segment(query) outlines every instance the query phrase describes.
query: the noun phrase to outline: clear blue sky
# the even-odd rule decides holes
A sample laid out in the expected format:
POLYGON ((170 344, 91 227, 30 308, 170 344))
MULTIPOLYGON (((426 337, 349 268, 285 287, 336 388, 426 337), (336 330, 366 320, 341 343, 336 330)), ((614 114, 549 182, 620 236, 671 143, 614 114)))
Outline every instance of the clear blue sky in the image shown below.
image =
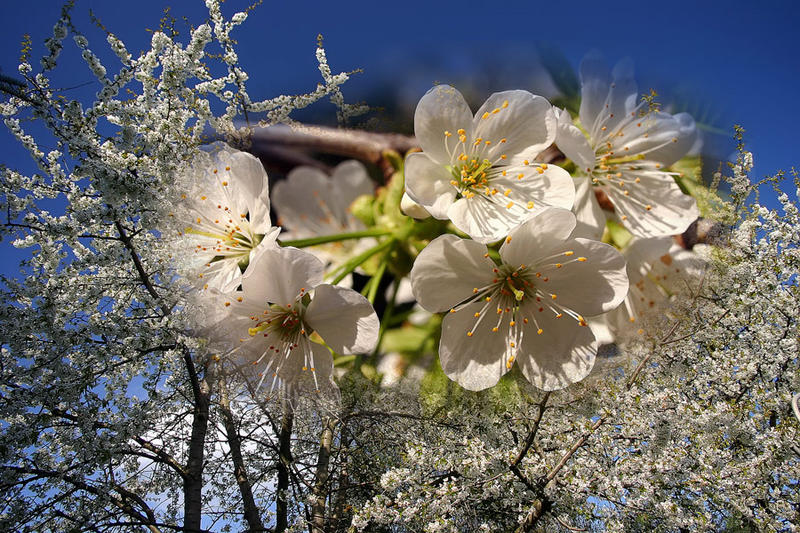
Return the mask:
MULTIPOLYGON (((254 98, 313 89, 318 79, 314 54, 317 33, 323 33, 330 63, 335 71, 362 68, 364 72, 343 87, 348 100, 369 100, 379 86, 390 86, 411 105, 434 83, 467 80, 492 89, 531 88, 496 86, 512 72, 524 79, 536 43, 544 42, 559 48, 574 67, 588 50, 600 50, 611 62, 628 55, 635 61, 641 91, 655 86, 668 102, 675 99, 715 118, 715 125, 729 131, 735 122, 745 127, 748 147, 755 153, 755 177, 800 165, 798 134, 800 81, 800 4, 792 1, 685 1, 551 2, 523 1, 499 3, 418 1, 390 3, 360 0, 281 2, 265 0, 237 33, 241 61, 251 75, 250 92, 254 98)), ((195 27, 206 19, 202 0, 114 2, 106 0, 78 0, 74 12, 77 25, 88 34, 95 50, 107 47, 88 19, 89 8, 135 52, 145 48, 150 39, 144 28, 156 28, 164 7, 170 6, 175 17, 186 16, 195 27)), ((15 74, 21 35, 30 32, 34 43, 34 57, 41 55, 43 39, 50 34, 62 2, 55 0, 37 0, 25 2, 1 2, 0 68, 4 74, 15 74)), ((2 161, 13 166, 19 152, 0 131, 0 154, 2 161)), ((64 83, 77 84, 91 80, 91 75, 78 63, 64 83)), ((229 0, 222 6, 228 14, 242 9, 248 2, 229 0)), ((724 158, 732 144, 724 138, 711 140, 724 158)))

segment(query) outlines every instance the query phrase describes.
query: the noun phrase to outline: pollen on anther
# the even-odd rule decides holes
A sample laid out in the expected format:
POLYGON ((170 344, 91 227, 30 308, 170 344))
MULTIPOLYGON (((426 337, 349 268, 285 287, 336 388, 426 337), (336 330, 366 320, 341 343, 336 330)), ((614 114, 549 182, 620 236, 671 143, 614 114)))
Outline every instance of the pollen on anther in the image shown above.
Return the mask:
POLYGON ((553 300, 557 299, 557 294, 553 293, 551 296, 551 297, 553 300))
POLYGON ((537 331, 537 334, 541 335, 543 333, 543 329, 539 328, 537 331))
POLYGON ((231 304, 230 302, 226 302, 224 303, 225 307, 229 307, 231 304))
POLYGON ((579 257, 578 256, 577 261, 582 262, 588 261, 586 257, 579 257))
POLYGON ((228 182, 227 181, 223 181, 222 184, 223 186, 227 186, 228 184, 228 182))
POLYGON ((563 265, 560 263, 556 263, 556 268, 562 268, 563 265))
POLYGON ((507 209, 511 209, 509 208, 513 207, 514 203, 513 201, 511 202, 509 202, 506 206, 507 209))
POLYGON ((528 324, 529 321, 528 318, 523 318, 523 322, 524 324, 528 324))
POLYGON ((473 333, 474 332, 471 331, 467 332, 467 336, 470 337, 474 336, 473 335, 473 333))
POLYGON ((645 209, 648 211, 652 210, 652 206, 648 204, 648 205, 645 206, 645 209))
POLYGON ((451 137, 452 135, 452 133, 446 130, 445 129, 444 134, 447 137, 451 137))
POLYGON ((455 313, 456 312, 455 309, 451 308, 449 312, 451 313, 455 313))
POLYGON ((504 100, 504 101, 501 107, 505 109, 506 108, 507 108, 509 104, 508 101, 509 100, 504 100))
POLYGON ((498 327, 493 327, 492 330, 492 332, 496 332, 498 331, 498 327))
POLYGON ((512 239, 511 235, 510 237, 509 235, 506 239, 506 243, 510 243, 512 239))
POLYGON ((476 318, 480 317, 480 312, 475 312, 474 315, 475 319, 476 318))
POLYGON ((533 201, 529 201, 528 203, 527 201, 527 207, 528 209, 532 209, 534 207, 534 203, 533 201))
POLYGON ((486 296, 488 297, 485 297, 485 301, 490 302, 492 298, 490 296, 486 296))

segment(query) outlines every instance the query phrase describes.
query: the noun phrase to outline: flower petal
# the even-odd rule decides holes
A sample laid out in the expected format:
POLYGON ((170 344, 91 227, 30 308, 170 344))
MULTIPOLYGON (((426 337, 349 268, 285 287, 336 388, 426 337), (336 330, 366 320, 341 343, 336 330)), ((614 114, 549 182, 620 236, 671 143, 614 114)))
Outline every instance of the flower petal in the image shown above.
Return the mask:
POLYGON ((329 197, 329 182, 327 176, 320 170, 312 167, 300 166, 291 171, 285 180, 278 182, 273 189, 273 196, 275 207, 279 217, 279 223, 286 226, 296 237, 301 238, 329 234, 336 229, 325 210, 325 199, 329 197))
POLYGON ((510 367, 507 363, 510 356, 508 344, 508 315, 503 316, 503 322, 495 333, 491 330, 494 323, 482 323, 474 329, 477 320, 473 315, 482 309, 483 303, 473 303, 454 313, 446 314, 442 324, 442 333, 439 349, 440 363, 445 374, 466 389, 475 391, 494 386, 510 367), (474 330, 472 337, 466 334, 474 330))
POLYGON ((472 115, 468 105, 459 91, 448 85, 437 85, 430 89, 422 98, 418 104, 415 112, 414 123, 415 135, 424 153, 434 161, 444 165, 451 163, 451 154, 457 149, 459 142, 458 129, 464 129, 467 139, 471 139, 472 115), (451 133, 447 137, 445 132, 451 133))
POLYGON ((270 247, 260 247, 251 257, 250 265, 242 278, 244 297, 247 301, 258 301, 262 303, 275 303, 281 305, 294 304, 302 287, 308 291, 322 282, 324 266, 320 260, 308 253, 293 247, 276 248, 270 247))
POLYGON ((683 193, 670 175, 653 168, 645 168, 629 172, 623 171, 627 184, 625 188, 610 186, 605 189, 625 227, 635 235, 641 237, 654 237, 681 234, 700 215, 695 199, 691 196, 683 193), (633 183, 634 176, 639 179, 639 183, 633 183))
POLYGON ((609 85, 609 70, 607 64, 600 54, 592 52, 584 57, 579 67, 581 84, 581 102, 579 115, 580 121, 584 128, 590 131, 598 117, 604 109, 609 85))
POLYGON ((237 152, 230 155, 231 176, 236 182, 235 190, 240 197, 239 203, 246 205, 248 209, 250 226, 255 233, 264 233, 271 227, 270 214, 270 205, 267 173, 259 160, 251 154, 243 152, 237 152))
POLYGON ((615 308, 621 303, 628 291, 628 281, 625 258, 612 246, 592 240, 579 238, 565 242, 561 250, 551 250, 557 257, 549 261, 549 266, 538 266, 539 271, 550 280, 541 288, 556 296, 555 303, 585 316, 594 316, 615 308))
POLYGON ((450 183, 452 176, 443 164, 438 164, 425 153, 416 152, 408 155, 405 162, 405 181, 406 191, 410 198, 421 205, 434 217, 442 220, 447 219, 447 210, 454 200, 457 192, 450 183))
POLYGON ((511 90, 492 94, 476 113, 473 124, 474 141, 491 142, 484 156, 493 162, 503 154, 510 156, 523 154, 533 158, 550 145, 554 141, 556 133, 556 120, 550 104, 546 99, 523 90, 511 90))
POLYGON ((372 195, 374 191, 374 186, 365 167, 361 162, 354 160, 347 160, 336 166, 329 180, 329 191, 331 196, 328 205, 340 221, 345 222, 355 218, 349 214, 349 208, 355 199, 362 195, 372 195))
POLYGON ((562 247, 574 229, 576 222, 575 215, 566 209, 548 207, 537 213, 510 234, 511 239, 506 241, 500 248, 500 255, 504 263, 515 267, 523 264, 530 265, 536 264, 539 258, 549 255, 550 251, 556 248, 562 247))
POLYGON ((575 321, 565 316, 559 319, 550 314, 537 312, 532 308, 526 308, 523 316, 530 321, 523 328, 519 352, 516 359, 523 374, 532 384, 541 389, 549 391, 562 389, 585 378, 593 369, 597 348, 595 338, 590 328, 586 326, 581 326, 575 321), (537 327, 543 332, 539 335, 537 327))
POLYGON ((603 234, 605 229, 606 218, 597 200, 594 189, 591 183, 591 179, 587 177, 574 178, 576 193, 576 199, 572 211, 576 216, 577 220, 577 224, 572 236, 575 237, 582 237, 594 240, 601 240, 603 234))
POLYGON ((475 288, 481 288, 491 283, 494 275, 492 271, 495 266, 494 262, 486 256, 486 247, 476 242, 458 238, 450 233, 435 238, 417 257, 410 274, 413 293, 418 302, 427 310, 433 312, 441 312, 449 309, 471 297, 475 288))
POLYGON ((578 169, 582 172, 590 173, 595 165, 595 154, 583 132, 576 126, 573 123, 569 113, 565 110, 554 109, 557 116, 557 134, 555 142, 559 149, 570 159, 574 162, 578 169))
POLYGON ((336 353, 343 354, 371 352, 375 347, 378 339, 379 323, 375 310, 366 298, 351 289, 325 284, 316 286, 313 298, 307 309, 306 321, 325 341, 336 353))

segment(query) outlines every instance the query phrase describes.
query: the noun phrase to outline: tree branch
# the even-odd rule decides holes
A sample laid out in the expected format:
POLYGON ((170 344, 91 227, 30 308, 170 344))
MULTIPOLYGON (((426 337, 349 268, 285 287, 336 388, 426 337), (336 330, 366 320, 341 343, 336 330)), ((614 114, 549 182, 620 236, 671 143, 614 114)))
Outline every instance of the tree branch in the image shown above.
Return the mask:
POLYGON ((276 520, 275 533, 281 533, 287 529, 288 525, 288 495, 290 476, 290 469, 292 461, 291 448, 291 438, 293 429, 294 413, 291 403, 284 399, 282 403, 283 413, 279 434, 279 454, 277 466, 276 509, 276 520))
POLYGON ((247 475, 241 450, 241 442, 230 405, 226 382, 221 378, 218 383, 219 389, 219 404, 222 417, 234 467, 234 475, 241 494, 244 508, 244 516, 250 532, 259 532, 265 530, 253 494, 251 485, 247 475))
POLYGON ((328 492, 327 485, 329 474, 328 468, 334 432, 338 421, 332 416, 325 417, 325 419, 321 436, 314 485, 312 492, 313 498, 311 513, 310 533, 325 533, 325 511, 328 492))

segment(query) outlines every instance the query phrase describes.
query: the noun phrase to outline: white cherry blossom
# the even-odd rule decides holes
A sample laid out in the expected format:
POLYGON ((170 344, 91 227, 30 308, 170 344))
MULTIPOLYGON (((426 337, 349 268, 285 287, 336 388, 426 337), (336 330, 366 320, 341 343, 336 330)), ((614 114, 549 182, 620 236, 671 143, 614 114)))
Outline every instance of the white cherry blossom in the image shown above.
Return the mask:
POLYGON ((528 380, 541 389, 556 391, 582 379, 592 370, 597 349, 595 338, 583 317, 602 314, 614 308, 623 300, 628 288, 624 257, 610 245, 571 236, 576 225, 575 216, 565 209, 549 208, 540 211, 510 234, 499 250, 501 262, 496 265, 483 245, 451 235, 440 236, 429 244, 416 259, 410 275, 414 294, 422 306, 433 312, 449 311, 443 322, 439 353, 443 370, 449 377, 469 390, 480 390, 494 385, 517 362, 528 380))
POLYGON ((235 150, 222 143, 216 143, 196 159, 185 177, 187 190, 182 196, 184 201, 180 215, 187 224, 180 233, 192 248, 190 262, 192 274, 205 289, 216 289, 223 292, 233 291, 240 285, 242 273, 239 267, 246 265, 254 251, 259 247, 275 246, 279 229, 271 226, 269 207, 268 177, 259 160, 250 154, 235 150))
MULTIPOLYGON (((362 163, 354 160, 348 160, 338 165, 329 178, 321 170, 307 166, 301 166, 292 170, 285 181, 278 182, 274 187, 273 192, 274 205, 279 217, 279 223, 285 230, 281 237, 288 239, 299 239, 365 230, 365 225, 350 212, 350 206, 357 197, 364 195, 373 195, 374 185, 362 163)), ((324 261, 336 264, 350 258, 360 250, 369 245, 370 239, 353 239, 315 246, 311 251, 324 261)))
POLYGON ((293 387, 305 382, 318 389, 330 381, 332 370, 332 358, 328 349, 311 338, 315 333, 335 352, 341 354, 365 353, 374 349, 377 342, 379 325, 377 315, 368 300, 353 290, 322 283, 324 264, 312 254, 291 247, 259 248, 253 256, 250 265, 241 280, 242 288, 227 299, 220 300, 220 305, 230 309, 229 319, 218 325, 218 333, 228 336, 235 346, 229 354, 240 366, 249 366, 256 369, 259 387, 266 381, 274 385, 279 381, 293 387))
POLYGON ((534 162, 534 158, 555 140, 556 120, 549 102, 545 99, 522 90, 494 93, 473 116, 461 93, 451 86, 439 85, 429 90, 420 101, 415 112, 415 133, 423 151, 411 154, 406 158, 405 181, 408 196, 436 218, 451 220, 456 227, 478 242, 487 243, 499 240, 537 211, 549 205, 571 209, 574 199, 574 186, 567 172, 557 166, 534 162))
MULTIPOLYGON (((671 114, 647 109, 647 100, 638 101, 637 88, 629 62, 622 62, 616 66, 610 77, 605 62, 590 55, 581 64, 582 97, 580 111, 580 128, 576 126, 567 110, 555 110, 558 125, 556 144, 577 166, 579 173, 589 177, 593 184, 604 190, 624 226, 638 237, 654 237, 682 233, 699 215, 694 197, 683 194, 673 178, 674 173, 664 170, 688 153, 697 140, 697 130, 694 120, 686 113, 671 114)), ((584 191, 584 199, 595 204, 594 211, 599 210, 596 199, 584 191)), ((604 223, 604 219, 594 217, 594 224, 604 223)), ((584 218, 584 222, 591 223, 592 219, 584 218)))

